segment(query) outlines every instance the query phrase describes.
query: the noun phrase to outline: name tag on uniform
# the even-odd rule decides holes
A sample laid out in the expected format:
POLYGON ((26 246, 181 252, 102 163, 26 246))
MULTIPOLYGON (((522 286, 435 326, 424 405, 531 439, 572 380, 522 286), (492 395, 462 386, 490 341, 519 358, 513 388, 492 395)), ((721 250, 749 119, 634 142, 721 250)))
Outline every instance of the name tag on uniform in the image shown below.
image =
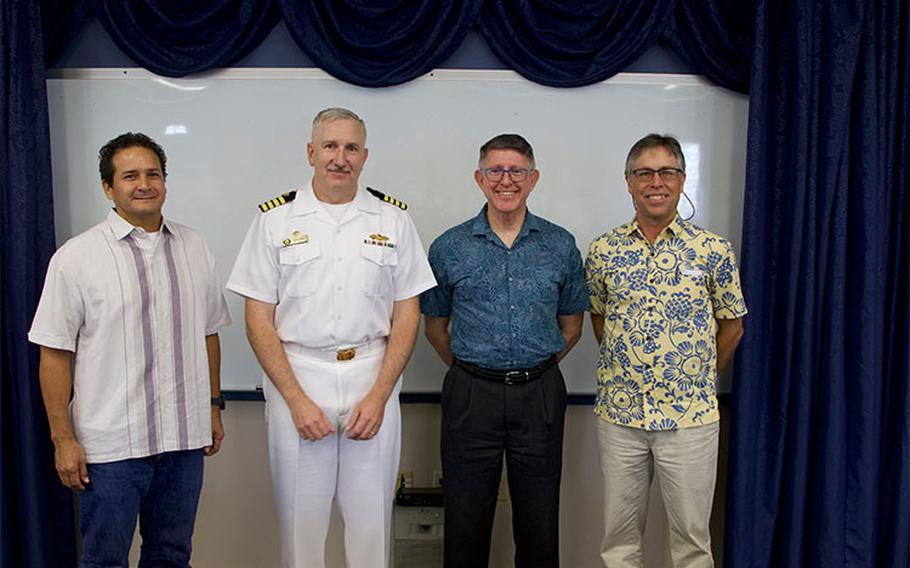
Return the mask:
POLYGON ((308 235, 300 233, 300 231, 296 230, 292 232, 291 237, 285 238, 282 242, 282 246, 285 247, 307 243, 308 241, 308 235))
POLYGON ((704 272, 698 269, 687 269, 683 268, 685 269, 681 269, 681 273, 685 275, 692 276, 701 276, 704 272))
POLYGON ((373 233, 363 240, 364 244, 372 245, 377 246, 389 248, 396 248, 396 244, 390 241, 390 237, 377 233, 373 233))

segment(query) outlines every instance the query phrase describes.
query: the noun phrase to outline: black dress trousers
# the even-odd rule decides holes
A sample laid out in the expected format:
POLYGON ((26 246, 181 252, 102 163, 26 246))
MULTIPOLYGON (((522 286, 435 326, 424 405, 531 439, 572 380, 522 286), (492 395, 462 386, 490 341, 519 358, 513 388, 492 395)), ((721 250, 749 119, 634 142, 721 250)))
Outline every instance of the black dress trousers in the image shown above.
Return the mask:
POLYGON ((503 457, 505 453, 513 517, 516 568, 550 568, 559 566, 558 533, 559 497, 566 398, 565 382, 557 365, 550 366, 538 379, 511 385, 478 377, 456 365, 447 372, 443 385, 441 446, 443 469, 445 517, 444 534, 444 555, 446 568, 480 568, 488 566, 492 526, 497 500, 503 457))

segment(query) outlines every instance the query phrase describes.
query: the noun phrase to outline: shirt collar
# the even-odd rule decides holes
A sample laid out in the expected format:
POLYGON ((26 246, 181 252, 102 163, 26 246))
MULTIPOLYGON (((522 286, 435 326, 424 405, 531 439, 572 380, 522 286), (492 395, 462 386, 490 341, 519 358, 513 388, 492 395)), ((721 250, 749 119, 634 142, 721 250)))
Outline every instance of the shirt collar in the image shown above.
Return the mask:
MULTIPOLYGON (((319 203, 312 186, 312 181, 305 188, 298 190, 297 194, 292 204, 293 209, 291 213, 294 216, 304 215, 316 213, 320 210, 319 203)), ((379 213, 380 201, 371 197, 362 185, 358 185, 354 198, 350 204, 355 209, 368 213, 379 213)))
MULTIPOLYGON (((487 216, 488 203, 484 205, 476 217, 472 221, 472 235, 485 236, 492 239, 495 236, 490 226, 487 216)), ((541 223, 539 218, 531 213, 530 210, 526 210, 525 219, 517 237, 516 242, 521 238, 527 236, 530 231, 537 231, 541 230, 541 223)))
MULTIPOLYGON (((131 224, 118 214, 112 207, 106 218, 106 222, 116 239, 120 240, 131 234, 137 228, 131 224)), ((169 233, 173 233, 170 223, 166 218, 162 218, 162 223, 161 230, 169 233)))
MULTIPOLYGON (((687 222, 682 219, 677 215, 664 230, 669 232, 672 236, 678 236, 684 232, 687 222)), ((637 232, 643 236, 636 218, 633 218, 631 222, 625 225, 623 233, 627 236, 630 236, 637 232)))

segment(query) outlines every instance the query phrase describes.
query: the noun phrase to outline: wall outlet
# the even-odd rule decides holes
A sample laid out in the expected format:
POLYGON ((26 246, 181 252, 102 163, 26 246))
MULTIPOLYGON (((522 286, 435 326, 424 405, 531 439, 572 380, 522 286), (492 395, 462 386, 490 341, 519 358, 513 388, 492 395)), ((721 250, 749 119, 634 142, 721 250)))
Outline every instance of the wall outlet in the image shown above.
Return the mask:
POLYGON ((414 478, 412 470, 401 470, 398 477, 399 481, 398 485, 399 487, 414 488, 414 478))
POLYGON ((432 474, 433 475, 432 480, 432 487, 443 487, 443 476, 441 470, 434 470, 432 474))

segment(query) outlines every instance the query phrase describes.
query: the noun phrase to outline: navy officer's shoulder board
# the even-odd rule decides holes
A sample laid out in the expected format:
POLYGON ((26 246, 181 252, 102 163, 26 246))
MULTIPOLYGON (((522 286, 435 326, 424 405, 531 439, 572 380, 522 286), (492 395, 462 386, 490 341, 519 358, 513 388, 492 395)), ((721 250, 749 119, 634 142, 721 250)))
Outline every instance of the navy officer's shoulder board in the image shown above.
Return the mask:
POLYGON ((393 197, 373 188, 367 187, 367 191, 375 197, 380 200, 384 202, 388 203, 401 209, 402 210, 407 210, 409 205, 393 197))
POLYGON ((281 195, 261 203, 258 207, 264 213, 285 204, 293 201, 296 197, 297 190, 284 193, 281 195))

